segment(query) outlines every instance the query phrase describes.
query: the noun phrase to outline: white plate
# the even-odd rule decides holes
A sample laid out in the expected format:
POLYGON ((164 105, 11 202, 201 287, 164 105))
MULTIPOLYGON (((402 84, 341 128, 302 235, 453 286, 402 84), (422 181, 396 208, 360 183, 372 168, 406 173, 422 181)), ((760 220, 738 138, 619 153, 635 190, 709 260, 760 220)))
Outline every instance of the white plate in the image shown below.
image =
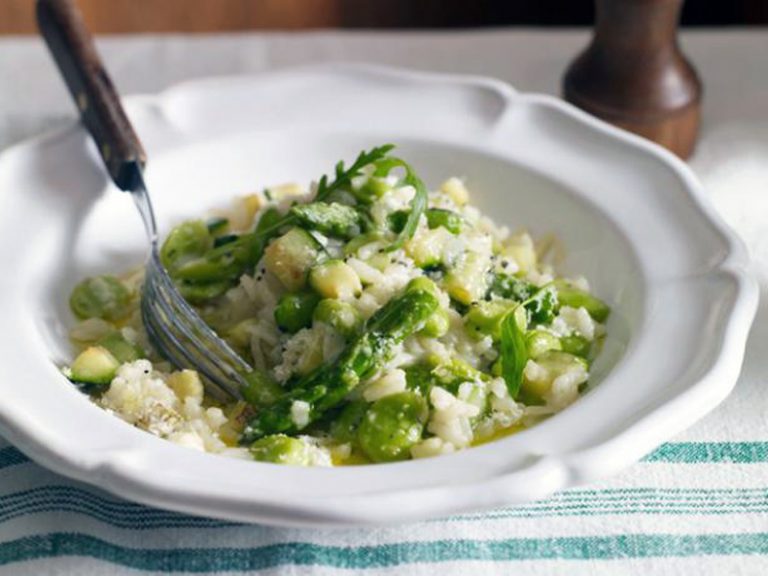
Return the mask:
POLYGON ((59 472, 146 504, 209 516, 275 524, 310 525, 373 524, 411 520, 526 501, 621 470, 711 410, 731 391, 739 372, 747 333, 757 306, 757 286, 748 274, 746 250, 708 206, 690 169, 662 149, 591 118, 552 97, 521 94, 495 80, 431 75, 356 66, 335 66, 284 71, 256 77, 211 80, 182 85, 157 96, 128 98, 128 109, 151 157, 148 180, 164 232, 175 222, 267 184, 315 179, 341 158, 350 159, 361 149, 392 141, 432 187, 451 174, 465 177, 477 203, 499 222, 558 234, 568 248, 566 271, 586 274, 596 292, 613 305, 607 347, 595 368, 596 388, 556 417, 512 437, 454 455, 403 463, 333 469, 303 469, 227 459, 179 447, 133 428, 93 405, 61 376, 58 367, 69 360, 67 296, 77 280, 88 274, 118 271, 142 262, 146 247, 141 222, 128 196, 111 187, 84 132, 76 126, 6 151, 0 158, 0 269, 5 270, 0 295, 0 421, 4 435, 34 459, 59 472))

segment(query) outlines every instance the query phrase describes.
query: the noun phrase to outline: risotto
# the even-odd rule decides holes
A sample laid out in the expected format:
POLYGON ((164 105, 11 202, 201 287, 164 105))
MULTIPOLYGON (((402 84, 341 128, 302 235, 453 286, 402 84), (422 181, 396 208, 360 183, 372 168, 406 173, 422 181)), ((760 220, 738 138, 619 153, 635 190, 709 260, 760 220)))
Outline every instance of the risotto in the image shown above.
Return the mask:
POLYGON ((551 236, 536 243, 525 230, 512 233, 473 208, 466 184, 454 176, 430 193, 409 164, 393 155, 389 144, 361 153, 349 168, 339 162, 333 175, 309 186, 281 185, 236 200, 231 208, 205 219, 182 222, 169 233, 161 249, 161 260, 184 297, 252 368, 238 397, 222 402, 206 395, 206 382, 194 370, 176 370, 155 351, 143 327, 139 306, 144 271, 87 278, 74 288, 69 303, 79 322, 70 333, 78 353, 64 373, 99 405, 130 424, 162 438, 201 451, 273 463, 323 466, 388 462, 446 454, 511 434, 559 411, 575 401, 588 383, 590 365, 601 348, 609 306, 591 294, 587 279, 558 277, 551 261, 558 245, 551 236))

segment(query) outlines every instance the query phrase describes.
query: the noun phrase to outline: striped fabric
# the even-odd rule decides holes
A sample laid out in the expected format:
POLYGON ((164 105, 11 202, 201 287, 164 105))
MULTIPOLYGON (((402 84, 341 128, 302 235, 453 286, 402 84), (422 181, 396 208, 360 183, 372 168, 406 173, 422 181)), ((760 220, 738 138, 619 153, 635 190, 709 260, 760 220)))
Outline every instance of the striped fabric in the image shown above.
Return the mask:
POLYGON ((768 571, 768 442, 675 442, 664 445, 620 477, 598 485, 569 490, 542 501, 480 514, 469 514, 405 526, 368 530, 339 530, 329 531, 264 528, 184 515, 137 505, 47 472, 10 445, 0 450, 0 572, 11 574, 135 574, 137 569, 152 573, 212 573, 270 571, 282 574, 319 574, 340 569, 378 573, 421 574, 440 564, 440 573, 461 574, 470 569, 516 574, 583 573, 605 564, 605 570, 623 567, 685 574, 696 560, 699 574, 721 573, 725 566, 739 567, 745 575, 768 571))

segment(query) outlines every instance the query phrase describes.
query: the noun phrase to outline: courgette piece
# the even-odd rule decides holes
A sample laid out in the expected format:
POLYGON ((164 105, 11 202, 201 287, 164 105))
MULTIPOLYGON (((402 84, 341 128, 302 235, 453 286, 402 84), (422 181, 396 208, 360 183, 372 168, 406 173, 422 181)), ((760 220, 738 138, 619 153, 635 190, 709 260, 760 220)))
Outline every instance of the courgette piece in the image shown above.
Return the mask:
POLYGON ((491 263, 489 254, 475 252, 467 252, 460 260, 457 266, 450 270, 446 275, 444 281, 444 287, 451 297, 462 304, 467 305, 480 301, 486 294, 488 287, 488 273, 491 263))
POLYGON ((429 268, 441 264, 445 247, 447 243, 452 237, 451 233, 442 226, 433 230, 421 230, 412 238, 405 243, 405 251, 414 261, 415 265, 421 268, 429 268))
POLYGON ((308 273, 319 257, 319 250, 316 242, 309 233, 302 229, 294 227, 284 234, 272 241, 266 249, 264 255, 264 264, 267 270, 274 274, 289 291, 294 292, 298 291, 306 285, 308 273))
POLYGON ((120 362, 105 348, 101 346, 93 346, 86 349, 76 357, 70 368, 70 379, 75 382, 98 385, 106 385, 110 384, 120 366, 120 362))
POLYGON ((360 295, 362 289, 362 284, 357 273, 351 266, 340 260, 332 259, 323 262, 311 269, 309 280, 311 287, 324 298, 347 299, 360 295))

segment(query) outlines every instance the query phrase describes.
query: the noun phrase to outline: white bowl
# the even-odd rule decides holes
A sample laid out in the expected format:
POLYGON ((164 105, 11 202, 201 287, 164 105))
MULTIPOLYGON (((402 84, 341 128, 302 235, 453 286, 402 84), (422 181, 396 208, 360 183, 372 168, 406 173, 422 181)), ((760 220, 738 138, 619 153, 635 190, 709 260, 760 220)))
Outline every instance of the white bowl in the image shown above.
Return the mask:
POLYGON ((737 378, 758 295, 744 248, 704 200, 698 182, 684 164, 657 146, 598 121, 552 97, 521 94, 496 80, 423 74, 358 66, 331 66, 185 84, 157 96, 128 98, 128 108, 151 158, 148 180, 164 232, 175 222, 267 184, 315 179, 341 158, 350 159, 361 149, 392 141, 432 187, 451 174, 465 177, 476 202, 498 222, 530 228, 536 235, 554 231, 567 245, 566 272, 584 273, 597 293, 613 305, 606 348, 594 370, 596 386, 571 407, 540 425, 503 440, 449 456, 401 463, 332 469, 306 469, 227 459, 180 447, 133 428, 95 406, 60 374, 59 367, 70 359, 68 293, 83 275, 118 271, 141 263, 147 248, 142 225, 129 197, 110 186, 89 140, 77 125, 10 150, 0 156, 0 268, 5 270, 0 297, 0 422, 4 436, 44 466, 134 500, 170 509, 230 519, 286 525, 358 525, 397 522, 528 501, 621 470, 711 410, 729 393, 737 378))

